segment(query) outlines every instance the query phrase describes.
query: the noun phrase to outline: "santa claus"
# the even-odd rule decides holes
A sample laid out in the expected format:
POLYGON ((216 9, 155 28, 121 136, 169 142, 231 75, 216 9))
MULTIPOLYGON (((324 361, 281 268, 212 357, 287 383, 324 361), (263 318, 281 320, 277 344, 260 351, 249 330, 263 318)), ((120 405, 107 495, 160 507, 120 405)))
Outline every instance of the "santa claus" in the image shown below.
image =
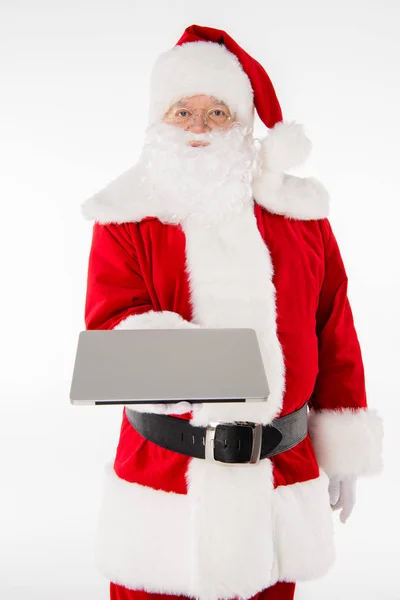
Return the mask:
POLYGON ((304 161, 311 147, 300 126, 283 123, 280 107, 270 80, 263 68, 223 31, 192 25, 174 47, 157 60, 152 74, 149 124, 140 162, 82 205, 84 216, 95 221, 89 260, 85 320, 87 329, 206 328, 251 328, 256 331, 271 392, 267 402, 239 404, 178 404, 125 407, 115 461, 108 466, 98 534, 97 555, 101 570, 111 582, 111 598, 120 600, 171 595, 209 600, 262 598, 288 600, 294 598, 295 582, 316 578, 326 573, 334 561, 332 507, 341 509, 341 521, 347 520, 353 506, 356 478, 381 471, 381 418, 367 406, 362 358, 347 295, 347 277, 335 238, 328 221, 328 193, 317 180, 284 174, 287 169, 304 161), (283 445, 257 456, 226 461, 169 449, 138 430, 143 417, 149 431, 161 421, 203 435, 211 422, 223 423, 235 436, 241 424, 262 425, 263 436, 284 422, 283 445), (270 131, 262 143, 253 136, 254 109, 270 131))

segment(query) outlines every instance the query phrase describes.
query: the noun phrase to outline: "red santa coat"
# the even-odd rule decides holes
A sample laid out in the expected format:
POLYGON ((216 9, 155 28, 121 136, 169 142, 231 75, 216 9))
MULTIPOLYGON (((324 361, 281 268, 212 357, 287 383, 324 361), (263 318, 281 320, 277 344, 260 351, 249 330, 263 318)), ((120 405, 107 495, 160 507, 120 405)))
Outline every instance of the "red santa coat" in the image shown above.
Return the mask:
MULTIPOLYGON (((118 185, 84 207, 86 217, 95 219, 89 263, 85 319, 87 329, 192 327, 250 327, 256 329, 271 392, 268 402, 242 405, 205 405, 201 411, 182 415, 196 425, 205 425, 211 421, 249 420, 265 424, 310 402, 309 435, 294 448, 254 465, 228 466, 190 458, 159 447, 136 433, 124 414, 115 462, 108 467, 98 537, 98 563, 109 580, 129 588, 215 600, 237 596, 248 598, 278 581, 300 581, 324 575, 334 560, 332 518, 328 495, 328 475, 360 475, 379 471, 381 426, 376 412, 367 409, 362 359, 347 295, 347 279, 338 246, 326 216, 326 202, 313 181, 305 195, 297 184, 298 205, 287 191, 280 194, 264 181, 253 208, 214 224, 167 214, 164 207, 127 203, 124 192, 136 177, 128 172, 118 185)), ((294 183, 284 175, 281 185, 294 183)))

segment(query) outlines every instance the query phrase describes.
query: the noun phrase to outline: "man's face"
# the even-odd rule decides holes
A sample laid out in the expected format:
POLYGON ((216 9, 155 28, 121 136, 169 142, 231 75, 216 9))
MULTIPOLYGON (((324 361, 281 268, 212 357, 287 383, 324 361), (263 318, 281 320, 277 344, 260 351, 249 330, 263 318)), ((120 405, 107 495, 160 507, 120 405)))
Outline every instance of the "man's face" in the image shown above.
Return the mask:
POLYGON ((259 166, 258 147, 255 143, 252 132, 247 125, 241 124, 230 111, 228 106, 219 99, 204 95, 198 95, 182 98, 172 106, 161 120, 157 120, 148 127, 140 160, 141 180, 144 186, 148 186, 149 197, 161 199, 166 211, 176 220, 187 218, 198 218, 202 223, 213 224, 231 218, 246 206, 252 207, 252 179, 259 166))
MULTIPOLYGON (((164 115, 163 121, 169 124, 197 134, 206 134, 216 128, 221 129, 226 131, 230 129, 235 121, 235 117, 231 112, 228 106, 223 102, 214 97, 205 95, 196 95, 194 96, 181 98, 178 102, 174 103, 164 115)), ((208 141, 190 140, 187 143, 193 147, 210 145, 208 141)))

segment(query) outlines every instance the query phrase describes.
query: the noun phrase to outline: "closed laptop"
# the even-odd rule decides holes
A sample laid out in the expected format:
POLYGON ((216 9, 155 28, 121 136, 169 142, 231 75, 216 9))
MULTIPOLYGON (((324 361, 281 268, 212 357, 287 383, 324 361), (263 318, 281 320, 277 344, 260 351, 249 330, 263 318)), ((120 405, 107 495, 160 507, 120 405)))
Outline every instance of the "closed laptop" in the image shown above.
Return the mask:
POLYGON ((191 402, 236 402, 265 401, 270 394, 256 333, 253 329, 143 329, 139 330, 88 330, 80 331, 70 392, 70 399, 73 404, 132 404, 178 402, 184 400, 191 402))

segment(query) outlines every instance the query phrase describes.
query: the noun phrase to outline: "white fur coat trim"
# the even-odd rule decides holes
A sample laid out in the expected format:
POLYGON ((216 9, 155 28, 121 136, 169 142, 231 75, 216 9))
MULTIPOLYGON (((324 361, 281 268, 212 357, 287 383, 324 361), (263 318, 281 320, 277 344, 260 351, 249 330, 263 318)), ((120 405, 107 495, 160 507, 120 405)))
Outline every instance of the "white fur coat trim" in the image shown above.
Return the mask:
MULTIPOLYGON (((224 490, 224 538, 218 540, 211 553, 198 553, 209 532, 219 529, 220 523, 214 521, 213 502, 223 500, 211 498, 207 480, 187 495, 169 493, 120 480, 110 465, 107 470, 97 538, 97 562, 101 571, 108 579, 129 589, 143 589, 149 592, 193 596, 203 600, 229 599, 238 596, 246 599, 279 580, 300 581, 320 577, 326 573, 334 561, 333 526, 327 488, 328 482, 324 472, 318 479, 281 487, 270 491, 268 504, 260 503, 255 515, 243 504, 240 516, 235 512, 227 498, 237 495, 245 501, 256 490, 236 488, 233 483, 224 490), (209 511, 199 514, 196 500, 200 495, 207 500, 209 511), (252 546, 248 546, 248 527, 253 528, 252 546)), ((269 461, 263 461, 259 465, 242 467, 248 474, 253 468, 262 479, 264 469, 269 469, 269 461)), ((229 472, 232 467, 223 467, 229 472)))
MULTIPOLYGON (((269 133, 268 137, 261 142, 261 159, 262 165, 260 173, 253 181, 253 195, 255 202, 271 212, 300 220, 310 220, 326 218, 329 213, 329 196, 322 184, 314 178, 302 178, 283 173, 284 171, 305 161, 311 149, 311 144, 305 135, 302 126, 292 123, 278 123, 269 133)), ((81 211, 85 219, 105 224, 110 223, 139 222, 146 217, 157 217, 161 222, 176 224, 180 222, 169 207, 160 199, 149 200, 149 195, 144 184, 140 166, 136 164, 111 182, 104 188, 81 204, 81 211)))
MULTIPOLYGON (((191 416, 191 424, 199 426, 215 421, 249 421, 267 424, 280 414, 285 386, 285 368, 282 350, 277 336, 276 323, 275 289, 273 283, 273 266, 269 251, 259 232, 254 212, 250 206, 233 217, 229 221, 204 227, 200 219, 187 219, 182 226, 186 240, 186 262, 194 321, 204 327, 239 328, 250 328, 256 331, 271 395, 266 402, 205 404, 191 416)), ((187 474, 188 492, 193 517, 191 533, 193 553, 196 558, 196 576, 193 581, 202 598, 231 597, 238 595, 248 597, 265 587, 265 576, 272 577, 276 569, 273 542, 274 517, 266 507, 271 506, 273 494, 272 464, 269 460, 263 461, 253 469, 242 465, 229 467, 200 460, 191 460, 187 474), (245 565, 246 578, 243 571, 245 565)))
POLYGON ((372 475, 379 473, 382 469, 382 447, 383 429, 381 417, 373 409, 354 409, 326 410, 310 411, 309 420, 309 431, 317 459, 319 464, 329 476, 349 476, 372 475))

